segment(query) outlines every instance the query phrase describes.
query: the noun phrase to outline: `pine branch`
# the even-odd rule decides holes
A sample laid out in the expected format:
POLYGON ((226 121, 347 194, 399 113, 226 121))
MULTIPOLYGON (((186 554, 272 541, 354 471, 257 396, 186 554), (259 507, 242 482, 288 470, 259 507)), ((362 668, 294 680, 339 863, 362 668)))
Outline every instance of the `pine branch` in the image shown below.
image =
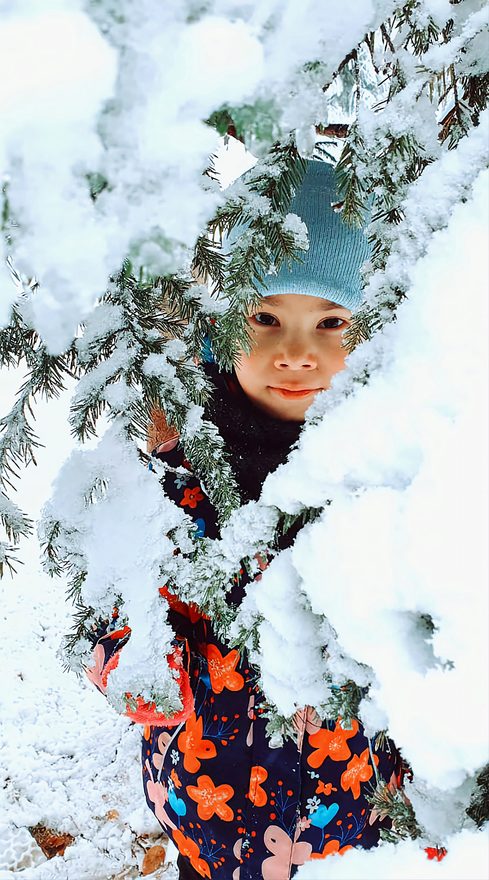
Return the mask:
POLYGON ((20 536, 28 536, 32 531, 32 521, 21 511, 19 507, 12 502, 3 491, 0 491, 0 520, 5 530, 8 540, 15 543, 19 540, 20 536))
POLYGON ((289 140, 284 144, 276 144, 265 159, 250 170, 239 183, 239 196, 235 195, 236 187, 231 187, 228 201, 219 210, 209 225, 210 234, 229 232, 242 223, 244 227, 234 240, 223 278, 215 286, 215 290, 228 299, 229 306, 209 333, 214 353, 220 365, 228 369, 232 368, 241 349, 249 350, 249 334, 246 316, 249 307, 257 301, 258 285, 266 284, 266 276, 272 265, 278 270, 284 261, 289 262, 300 257, 300 252, 293 234, 283 228, 283 220, 295 190, 299 186, 306 167, 305 162, 299 155, 293 141, 289 140), (245 192, 263 198, 265 207, 257 216, 255 206, 250 210, 245 192))
POLYGON ((466 811, 468 815, 476 824, 480 828, 489 821, 489 764, 486 764, 476 777, 476 787, 471 797, 470 804, 466 811))
POLYGON ((381 838, 386 841, 395 843, 409 838, 414 840, 421 836, 421 830, 416 820, 414 809, 402 789, 383 780, 379 779, 374 790, 370 793, 365 794, 366 799, 372 807, 374 812, 382 822, 389 818, 392 827, 381 829, 381 838))
POLYGON ((291 719, 279 714, 273 706, 265 704, 263 707, 262 717, 268 719, 266 727, 266 734, 270 742, 270 748, 279 748, 283 746, 286 739, 293 741, 297 740, 297 733, 294 727, 291 719))
POLYGON ((222 135, 228 135, 234 137, 243 143, 252 151, 259 145, 260 150, 269 149, 280 134, 279 119, 280 113, 275 99, 258 97, 252 104, 244 104, 237 106, 223 105, 205 121, 213 127, 222 135))
MULTIPOLYGON (((0 332, 0 367, 18 366, 23 362, 28 365, 29 371, 17 394, 17 399, 9 412, 0 418, 0 485, 3 490, 1 496, 1 520, 9 539, 16 545, 21 537, 28 537, 32 532, 32 521, 11 502, 5 492, 6 488, 15 489, 15 483, 23 469, 31 463, 36 464, 36 450, 42 446, 32 424, 35 418, 34 407, 38 395, 47 399, 57 398, 65 386, 65 377, 73 377, 76 372, 74 353, 73 349, 60 356, 49 355, 36 332, 23 321, 22 308, 28 297, 23 296, 12 309, 10 324, 0 332)), ((13 555, 18 547, 3 545, 3 562, 0 566, 0 577, 7 566, 12 574, 19 561, 13 555)))
POLYGON ((336 167, 336 174, 339 192, 342 200, 340 204, 345 223, 361 226, 365 223, 366 205, 366 190, 358 172, 359 159, 364 150, 364 145, 357 125, 352 125, 336 167))
POLYGON ((225 258, 220 249, 207 235, 201 235, 197 240, 191 266, 192 270, 196 275, 199 282, 204 283, 208 283, 215 289, 222 289, 225 281, 225 258))
POLYGON ((92 646, 91 637, 93 630, 97 625, 96 613, 93 608, 76 603, 73 612, 71 631, 63 639, 59 653, 63 661, 63 668, 67 671, 73 671, 80 676, 90 660, 92 646), (80 652, 80 645, 85 645, 85 650, 80 652))
POLYGON ((395 13, 396 23, 400 29, 405 29, 406 33, 403 43, 404 48, 412 51, 415 56, 422 56, 428 51, 432 44, 436 42, 440 35, 440 28, 429 15, 425 21, 423 16, 422 26, 418 24, 418 20, 416 14, 420 5, 418 0, 409 0, 395 13))
POLYGON ((326 708, 328 717, 335 719, 341 719, 341 724, 344 729, 351 729, 352 721, 359 717, 359 705, 366 692, 365 688, 360 688, 354 681, 349 681, 345 685, 339 686, 331 685, 331 695, 326 708))
POLYGON ((453 63, 449 68, 449 73, 453 98, 453 105, 443 118, 441 122, 440 141, 443 143, 447 142, 448 149, 453 149, 458 143, 461 138, 467 134, 471 127, 472 121, 469 109, 459 97, 457 79, 453 63))
POLYGON ((489 89, 489 72, 481 75, 470 75, 462 76, 460 81, 462 89, 462 100, 470 112, 472 125, 478 125, 479 121, 479 116, 488 105, 489 89))
POLYGON ((17 548, 14 546, 5 542, 0 542, 0 578, 2 578, 7 570, 8 570, 12 578, 17 571, 16 565, 17 566, 24 563, 15 555, 17 548))
POLYGON ((0 329, 0 368, 7 368, 19 366, 21 362, 31 357, 33 353, 39 345, 39 336, 35 330, 25 325, 22 318, 21 313, 22 300, 20 299, 12 306, 10 322, 5 327, 0 329))

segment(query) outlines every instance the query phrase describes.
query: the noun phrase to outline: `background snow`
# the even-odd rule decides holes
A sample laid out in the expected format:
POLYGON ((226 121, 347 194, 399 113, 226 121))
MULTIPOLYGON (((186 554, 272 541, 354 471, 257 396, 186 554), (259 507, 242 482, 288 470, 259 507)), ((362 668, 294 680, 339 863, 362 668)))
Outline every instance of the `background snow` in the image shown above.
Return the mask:
MULTIPOLYGON (((76 837, 64 856, 47 861, 37 849, 38 864, 22 871, 23 880, 108 880, 126 869, 135 871, 123 877, 139 876, 138 866, 144 853, 137 839, 146 834, 157 843, 162 830, 145 804, 142 786, 140 763, 140 729, 116 713, 90 683, 63 671, 57 652, 62 637, 71 626, 70 608, 65 602, 65 585, 58 579, 51 580, 40 569, 37 539, 22 543, 24 563, 14 581, 7 577, 0 581, 0 666, 3 672, 0 699, 0 880, 20 876, 12 870, 22 864, 22 855, 29 855, 30 835, 22 830, 40 823, 76 837), (110 810, 119 814, 111 820, 110 810)), ((62 461, 74 446, 67 427, 69 393, 64 393, 58 401, 39 406, 37 422, 42 441, 50 445, 38 453, 39 467, 31 468, 19 488, 19 501, 34 518, 51 491, 51 483, 62 461)), ((1 373, 2 404, 13 393, 19 381, 18 372, 1 373)), ((35 864, 36 856, 33 851, 26 863, 35 864)), ((175 879, 171 868, 164 876, 169 880, 175 879)))

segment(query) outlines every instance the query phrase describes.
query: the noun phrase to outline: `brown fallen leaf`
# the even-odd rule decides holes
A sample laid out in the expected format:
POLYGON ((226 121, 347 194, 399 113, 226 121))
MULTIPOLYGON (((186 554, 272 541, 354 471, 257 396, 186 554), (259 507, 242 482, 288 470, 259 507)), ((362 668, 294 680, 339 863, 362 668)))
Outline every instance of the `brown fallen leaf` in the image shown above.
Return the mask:
POLYGON ((144 857, 141 869, 142 876, 150 875, 156 871, 164 864, 166 856, 166 849, 160 845, 154 845, 147 850, 144 857))
POLYGON ((58 855, 63 855, 67 847, 74 841, 74 837, 67 833, 59 832, 42 825, 28 828, 31 834, 47 859, 50 859, 58 855))
POLYGON ((119 817, 119 812, 115 809, 111 809, 105 814, 105 818, 109 821, 114 821, 118 819, 119 817))

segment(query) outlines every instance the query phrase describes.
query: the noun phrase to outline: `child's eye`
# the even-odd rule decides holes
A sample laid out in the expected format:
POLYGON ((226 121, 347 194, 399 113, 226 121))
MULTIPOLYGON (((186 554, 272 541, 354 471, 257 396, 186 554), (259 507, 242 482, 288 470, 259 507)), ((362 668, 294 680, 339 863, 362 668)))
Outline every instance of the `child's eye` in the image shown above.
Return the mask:
POLYGON ((325 319, 318 324, 318 328, 331 329, 342 329, 348 326, 349 322, 339 317, 331 317, 325 319))
POLYGON ((268 313, 262 312, 258 312, 251 316, 253 320, 260 325, 265 326, 277 326, 278 322, 276 318, 272 315, 268 313))

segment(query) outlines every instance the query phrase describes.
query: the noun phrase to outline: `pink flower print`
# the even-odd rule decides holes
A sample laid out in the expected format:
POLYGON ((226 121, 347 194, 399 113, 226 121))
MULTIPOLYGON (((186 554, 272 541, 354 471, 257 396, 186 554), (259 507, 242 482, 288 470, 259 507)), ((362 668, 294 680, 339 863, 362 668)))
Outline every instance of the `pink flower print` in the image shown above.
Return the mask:
POLYGON ((253 745, 253 727, 255 718, 254 707, 255 702, 255 698, 252 693, 249 698, 248 706, 247 711, 247 715, 251 722, 247 736, 246 743, 249 748, 253 745))
POLYGON ((148 797, 154 804, 154 812, 156 817, 164 827, 170 828, 176 831, 177 827, 173 822, 167 813, 165 806, 168 801, 168 791, 166 785, 161 782, 155 782, 149 761, 146 759, 145 766, 150 776, 146 786, 148 797))
POLYGON ((159 454, 171 451, 177 446, 179 438, 176 436, 160 444, 159 445, 156 450, 156 453, 159 454))
POLYGON ((158 746, 159 752, 154 752, 152 757, 153 763, 156 769, 161 772, 163 765, 164 759, 169 746, 172 740, 171 734, 167 732, 164 732, 158 736, 158 746))
MULTIPOLYGON (((100 641, 95 647, 92 653, 94 661, 94 666, 85 669, 85 672, 90 681, 104 694, 106 693, 108 678, 111 672, 118 667, 120 655, 120 651, 116 650, 105 663, 105 651, 100 641)), ((119 638, 130 632, 129 626, 112 633, 107 637, 103 638, 113 640, 119 638)))
MULTIPOLYGON (((310 859, 312 848, 311 844, 304 842, 293 842, 283 829, 275 825, 269 825, 265 832, 264 841, 267 848, 273 855, 262 862, 262 874, 263 880, 282 880, 289 875, 290 865, 302 865, 310 859)), ((297 827, 295 836, 297 840, 301 828, 297 827)))
MULTIPOLYGON (((235 858, 239 860, 241 865, 241 858, 242 838, 238 838, 233 847, 233 853, 235 858)), ((233 872, 232 876, 232 880, 239 880, 240 876, 240 864, 233 872)))
POLYGON ((312 734, 318 731, 322 726, 321 718, 313 707, 308 706, 303 709, 296 711, 293 717, 292 722, 294 728, 297 734, 297 745, 298 751, 302 751, 303 742, 305 733, 312 734))
POLYGON ((103 675, 104 671, 105 652, 103 647, 101 644, 97 644, 92 653, 92 657, 94 661, 94 666, 86 668, 85 672, 89 680, 104 694, 106 693, 107 685, 107 681, 106 676, 103 675))

